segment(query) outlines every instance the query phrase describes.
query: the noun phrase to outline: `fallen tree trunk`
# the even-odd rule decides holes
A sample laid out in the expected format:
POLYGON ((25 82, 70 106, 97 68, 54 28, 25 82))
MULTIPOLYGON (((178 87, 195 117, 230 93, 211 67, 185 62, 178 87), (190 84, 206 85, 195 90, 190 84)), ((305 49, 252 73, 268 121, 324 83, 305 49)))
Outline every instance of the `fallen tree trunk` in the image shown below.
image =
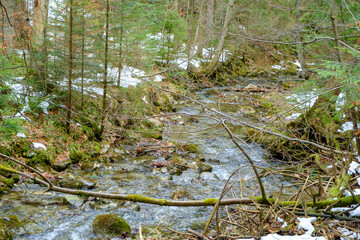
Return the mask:
MULTIPOLYGON (((45 181, 14 169, 8 168, 0 164, 0 169, 11 173, 18 174, 33 180, 38 183, 47 186, 47 191, 52 191, 87 197, 95 197, 118 200, 122 200, 143 203, 164 206, 177 206, 182 207, 205 206, 213 206, 217 203, 218 199, 214 198, 211 198, 199 200, 179 201, 166 199, 153 198, 138 194, 117 194, 97 192, 65 188, 54 186, 45 181)), ((304 206, 320 208, 324 208, 331 205, 333 207, 344 207, 356 204, 360 201, 360 197, 349 196, 334 200, 332 199, 315 202, 306 202, 300 203, 297 201, 278 201, 276 205, 283 207, 288 207, 297 205, 300 206, 304 206)), ((247 198, 240 198, 222 199, 218 205, 250 204, 255 203, 265 205, 274 204, 276 199, 272 198, 262 199, 264 197, 251 197, 247 198)))

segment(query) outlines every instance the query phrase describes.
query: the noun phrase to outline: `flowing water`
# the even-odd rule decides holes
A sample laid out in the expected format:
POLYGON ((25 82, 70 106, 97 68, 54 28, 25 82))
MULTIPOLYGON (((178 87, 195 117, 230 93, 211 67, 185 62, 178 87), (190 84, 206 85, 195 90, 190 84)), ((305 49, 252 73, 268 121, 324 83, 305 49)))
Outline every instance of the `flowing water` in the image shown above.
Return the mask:
MULTIPOLYGON (((17 215, 25 224, 16 237, 18 239, 56 240, 75 239, 95 239, 96 235, 92 233, 92 222, 97 214, 114 213, 125 218, 131 227, 164 225, 176 229, 181 230, 203 224, 208 217, 212 207, 163 207, 145 204, 106 200, 90 201, 82 206, 84 198, 53 192, 44 193, 45 188, 35 184, 26 183, 15 187, 12 193, 2 197, 0 204, 0 217, 12 214, 17 215), (64 197, 72 204, 63 205, 64 197)), ((165 127, 164 132, 178 132, 174 134, 164 134, 165 139, 180 142, 184 144, 193 143, 197 145, 201 153, 212 167, 214 175, 203 176, 200 178, 197 169, 189 169, 183 172, 180 176, 172 175, 163 168, 153 168, 148 162, 155 161, 162 161, 166 159, 151 157, 129 157, 122 161, 115 163, 104 164, 101 169, 93 172, 85 172, 78 169, 73 169, 72 174, 80 176, 96 181, 97 185, 95 191, 129 194, 141 194, 152 197, 170 199, 175 192, 180 190, 185 192, 192 199, 201 199, 219 196, 226 180, 234 170, 248 164, 247 160, 238 150, 222 128, 218 127, 205 131, 200 130, 214 125, 214 120, 203 118, 198 118, 198 122, 183 124, 169 124, 165 127), (197 132, 191 134, 183 132, 197 132)), ((269 166, 264 159, 264 151, 257 144, 243 145, 258 166, 269 166)), ((217 107, 217 97, 205 90, 197 94, 197 98, 202 102, 217 107)), ((234 177, 236 183, 243 179, 248 179, 254 176, 253 171, 248 167, 244 167, 234 177)), ((188 113, 197 114, 200 110, 183 101, 179 106, 179 111, 188 113)), ((276 190, 273 180, 265 178, 265 184, 268 192, 276 190)), ((258 191, 256 181, 252 181, 248 188, 258 191)), ((189 164, 196 162, 190 156, 187 160, 189 164)), ((232 110, 231 113, 235 116, 240 115, 232 110)), ((234 184, 236 189, 239 184, 234 184)))

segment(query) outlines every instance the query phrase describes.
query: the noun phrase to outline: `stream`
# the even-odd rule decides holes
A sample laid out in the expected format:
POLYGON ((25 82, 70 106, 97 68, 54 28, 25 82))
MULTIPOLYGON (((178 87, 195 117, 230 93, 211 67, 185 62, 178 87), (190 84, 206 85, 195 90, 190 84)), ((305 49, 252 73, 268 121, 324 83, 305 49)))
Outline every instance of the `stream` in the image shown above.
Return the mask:
MULTIPOLYGON (((91 172, 86 172, 79 169, 72 169, 71 173, 76 176, 80 176, 95 181, 97 185, 94 191, 128 194, 141 194, 151 197, 171 199, 175 192, 180 191, 185 192, 189 199, 218 198, 227 179, 234 170, 248 164, 246 158, 241 154, 228 136, 223 128, 219 127, 204 131, 199 131, 214 125, 214 120, 199 117, 197 122, 183 124, 167 124, 164 129, 164 139, 179 142, 183 144, 196 144, 207 163, 213 167, 213 172, 200 175, 196 169, 188 169, 178 176, 172 175, 165 168, 154 168, 148 163, 154 161, 164 161, 164 159, 153 156, 129 157, 124 160, 103 164, 101 169, 91 172), (177 132, 174 134, 167 134, 171 132, 177 132), (185 132, 196 132, 190 134, 185 132)), ((20 229, 15 239, 59 240, 72 239, 96 239, 96 235, 92 231, 92 222, 98 214, 113 213, 123 217, 133 228, 162 225, 178 230, 201 227, 211 214, 212 207, 163 207, 146 204, 107 200, 90 201, 83 205, 84 198, 59 193, 51 192, 44 193, 45 188, 36 184, 22 183, 14 188, 11 193, 2 197, 0 204, 0 218, 14 213, 24 224, 24 228, 20 229), (64 198, 72 204, 63 204, 64 198)), ((266 154, 261 147, 255 144, 243 145, 258 166, 265 167, 270 165, 265 161, 266 154)), ((254 177, 251 167, 243 167, 233 178, 235 183, 233 194, 239 194, 240 179, 247 180, 254 177)), ((196 95, 198 100, 215 108, 218 104, 217 94, 211 94, 210 89, 204 89, 196 95)), ((200 108, 194 106, 188 102, 180 102, 177 111, 192 114, 200 113, 200 108)), ((265 178, 264 183, 267 192, 271 193, 279 189, 273 179, 265 178)), ((255 180, 251 180, 245 186, 249 192, 259 191, 255 180)), ((227 109, 220 109, 225 112, 229 109, 228 113, 241 118, 239 113, 231 109, 238 107, 235 102, 232 107, 230 103, 227 109)), ((190 164, 196 165, 196 159, 190 156, 185 160, 190 164)), ((226 92, 230 97, 236 93, 226 92)))

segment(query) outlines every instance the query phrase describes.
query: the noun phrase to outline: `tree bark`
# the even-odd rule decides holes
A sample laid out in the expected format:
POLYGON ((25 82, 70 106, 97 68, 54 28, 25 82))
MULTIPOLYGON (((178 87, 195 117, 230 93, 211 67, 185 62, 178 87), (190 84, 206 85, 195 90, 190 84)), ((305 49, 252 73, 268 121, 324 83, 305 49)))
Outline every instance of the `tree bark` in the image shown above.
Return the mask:
POLYGON ((330 16, 332 24, 334 37, 335 41, 335 47, 336 47, 335 51, 336 57, 339 62, 342 62, 340 48, 338 28, 336 19, 335 14, 335 0, 331 0, 330 12, 330 16))
MULTIPOLYGON (((297 49, 299 61, 301 69, 300 77, 306 79, 310 78, 310 74, 305 61, 304 54, 304 44, 297 44, 297 49)), ((302 11, 301 11, 303 3, 302 0, 297 0, 297 4, 296 23, 297 28, 296 37, 296 41, 298 42, 302 42, 301 32, 302 30, 302 26, 300 20, 300 19, 302 15, 302 11)))
MULTIPOLYGON (((33 27, 32 40, 32 49, 34 53, 40 55, 40 61, 31 65, 36 66, 35 71, 39 78, 44 81, 44 85, 46 85, 46 47, 45 41, 46 37, 46 33, 48 13, 48 0, 35 0, 34 3, 33 27)), ((34 57, 32 61, 37 61, 34 57)))
POLYGON ((109 32, 109 10, 110 12, 109 0, 107 0, 106 3, 106 20, 105 39, 105 52, 104 77, 103 96, 102 111, 103 111, 102 115, 100 133, 100 137, 103 134, 105 126, 105 118, 107 103, 107 77, 108 69, 107 71, 108 63, 108 52, 109 32))
POLYGON ((72 105, 71 104, 72 82, 72 61, 73 55, 72 57, 73 51, 72 49, 73 45, 73 0, 70 0, 69 5, 70 10, 69 31, 68 54, 69 52, 68 67, 68 91, 67 110, 67 116, 66 129, 67 133, 70 133, 71 112, 72 105))
POLYGON ((14 49, 14 43, 13 39, 15 32, 13 26, 10 25, 14 23, 14 14, 16 11, 16 2, 18 1, 10 0, 3 0, 2 3, 3 7, 1 7, 2 31, 1 30, 2 35, 2 39, 5 47, 5 52, 7 56, 9 56, 13 53, 14 49))
POLYGON ((83 6, 82 23, 82 33, 81 58, 81 109, 83 109, 84 99, 84 70, 85 52, 85 6, 84 2, 82 8, 83 6))
POLYGON ((121 71, 123 67, 123 33, 124 15, 124 0, 121 0, 121 11, 120 34, 119 54, 119 61, 118 70, 119 72, 118 77, 117 86, 120 87, 121 75, 121 71))
POLYGON ((225 18, 223 29, 222 28, 222 33, 220 37, 218 46, 214 56, 211 62, 210 63, 203 71, 205 75, 211 75, 216 69, 218 62, 223 51, 223 50, 228 32, 229 27, 232 13, 232 10, 235 0, 230 0, 228 4, 227 11, 225 18))

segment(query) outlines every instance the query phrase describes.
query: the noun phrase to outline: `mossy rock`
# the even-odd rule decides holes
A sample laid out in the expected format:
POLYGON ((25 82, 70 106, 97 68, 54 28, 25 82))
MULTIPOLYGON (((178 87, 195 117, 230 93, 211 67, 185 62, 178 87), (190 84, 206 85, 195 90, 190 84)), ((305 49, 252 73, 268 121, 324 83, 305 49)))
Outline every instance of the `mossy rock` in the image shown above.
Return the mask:
POLYGON ((195 165, 197 165, 199 173, 206 172, 212 172, 212 168, 213 170, 212 166, 211 166, 208 164, 204 163, 200 161, 195 165))
POLYGON ((15 183, 16 182, 12 179, 7 178, 3 177, 0 176, 0 182, 2 182, 8 186, 8 187, 13 188, 15 183))
POLYGON ((11 154, 9 150, 10 149, 5 148, 7 147, 1 146, 0 147, 0 153, 5 154, 3 155, 11 156, 11 154))
POLYGON ((15 215, 11 215, 4 217, 0 218, 0 240, 12 240, 13 238, 13 236, 11 230, 19 228, 22 224, 21 223, 15 215))
POLYGON ((103 214, 96 216, 96 217, 93 222, 93 231, 95 234, 106 235, 111 235, 115 236, 116 235, 120 235, 126 232, 126 233, 130 233, 131 229, 129 225, 123 218, 119 217, 114 214, 103 214))
POLYGON ((86 158, 86 154, 83 152, 79 150, 73 149, 69 151, 71 152, 70 153, 69 155, 71 162, 71 163, 75 164, 85 160, 86 158))
POLYGON ((162 134, 158 133, 146 133, 142 135, 144 136, 142 137, 147 138, 152 138, 158 140, 162 140, 162 134))
POLYGON ((27 159, 26 162, 29 166, 34 166, 39 165, 44 166, 46 165, 51 166, 53 162, 54 158, 53 154, 48 151, 44 150, 40 150, 42 151, 36 151, 36 153, 31 159, 27 159))
POLYGON ((189 152, 190 153, 197 153, 199 152, 197 146, 194 144, 190 144, 183 146, 183 148, 184 150, 189 152))
POLYGON ((21 156, 25 156, 27 152, 31 149, 28 141, 22 138, 21 139, 17 139, 11 144, 11 148, 17 155, 21 156))

